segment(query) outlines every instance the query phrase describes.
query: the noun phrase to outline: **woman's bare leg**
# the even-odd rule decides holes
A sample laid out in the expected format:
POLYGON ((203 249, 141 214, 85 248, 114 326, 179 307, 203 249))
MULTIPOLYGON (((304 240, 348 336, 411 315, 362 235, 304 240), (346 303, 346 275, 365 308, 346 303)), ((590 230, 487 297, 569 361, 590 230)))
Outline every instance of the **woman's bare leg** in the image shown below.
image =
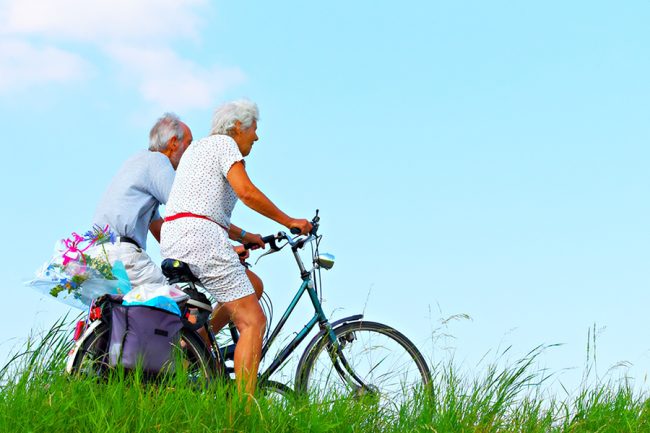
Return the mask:
POLYGON ((256 296, 252 294, 243 298, 222 304, 222 309, 227 311, 238 330, 240 335, 234 354, 234 365, 238 389, 253 396, 256 387, 259 364, 261 356, 263 337, 266 327, 266 319, 256 296))
MULTIPOLYGON (((223 304, 219 303, 215 308, 211 321, 211 325, 212 329, 215 334, 231 321, 230 314, 223 308, 223 304)), ((257 299, 260 299, 263 293, 263 282, 257 275, 246 268, 246 273, 254 288, 257 299)), ((206 332, 202 329, 200 333, 203 338, 207 341, 207 337, 203 334, 206 332)))

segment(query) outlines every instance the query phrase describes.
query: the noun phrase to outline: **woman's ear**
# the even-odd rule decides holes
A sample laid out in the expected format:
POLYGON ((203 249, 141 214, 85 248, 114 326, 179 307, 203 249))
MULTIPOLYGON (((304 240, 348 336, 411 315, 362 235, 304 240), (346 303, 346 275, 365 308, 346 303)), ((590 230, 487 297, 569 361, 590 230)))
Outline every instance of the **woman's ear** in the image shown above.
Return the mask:
POLYGON ((240 122, 238 121, 235 126, 234 133, 235 131, 235 135, 240 135, 243 133, 242 122, 240 122))

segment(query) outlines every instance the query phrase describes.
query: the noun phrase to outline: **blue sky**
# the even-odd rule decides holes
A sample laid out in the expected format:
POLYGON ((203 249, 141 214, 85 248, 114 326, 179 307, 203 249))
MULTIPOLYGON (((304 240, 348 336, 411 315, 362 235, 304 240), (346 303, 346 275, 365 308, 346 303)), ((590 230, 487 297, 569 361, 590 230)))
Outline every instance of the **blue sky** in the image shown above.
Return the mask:
MULTIPOLYGON (((414 339, 435 363, 451 357, 472 371, 487 352, 487 361, 511 344, 514 359, 541 344, 566 343, 547 351, 539 361, 570 389, 577 387, 586 355, 587 330, 597 324, 599 369, 601 373, 622 360, 633 364, 627 372, 640 385, 650 365, 645 327, 649 274, 648 146, 650 103, 649 5, 644 2, 336 2, 232 2, 136 0, 103 4, 78 1, 1 0, 0 9, 0 110, 5 140, 2 196, 0 272, 5 276, 0 338, 2 355, 33 330, 45 328, 68 309, 20 284, 51 256, 55 240, 87 230, 100 195, 125 158, 147 146, 149 128, 165 110, 180 114, 197 139, 207 135, 212 109, 220 102, 246 95, 260 105, 259 141, 246 163, 251 179, 282 209, 294 217, 311 217, 317 207, 322 212, 323 249, 338 256, 335 268, 324 275, 326 307, 337 318, 364 310, 368 319, 390 323, 414 339), (431 346, 430 334, 438 319, 461 313, 473 319, 450 323, 446 331, 454 336, 431 346)), ((297 288, 300 279, 290 256, 275 255, 255 266, 273 299, 277 316, 297 288)), ((232 221, 250 231, 269 235, 281 228, 239 204, 232 221)), ((150 241, 149 252, 156 258, 158 246, 150 241)))

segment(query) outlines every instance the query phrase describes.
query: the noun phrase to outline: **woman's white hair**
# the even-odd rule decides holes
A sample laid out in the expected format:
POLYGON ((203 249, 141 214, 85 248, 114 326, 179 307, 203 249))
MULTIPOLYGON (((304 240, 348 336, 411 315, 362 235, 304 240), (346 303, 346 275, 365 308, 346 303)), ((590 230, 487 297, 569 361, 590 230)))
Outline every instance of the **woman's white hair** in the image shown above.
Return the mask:
POLYGON ((172 138, 176 137, 178 141, 182 141, 184 137, 184 131, 182 127, 180 119, 175 113, 167 112, 160 118, 157 121, 150 131, 150 137, 149 150, 154 151, 166 151, 169 142, 172 138))
POLYGON ((237 122, 241 122, 243 130, 247 130, 251 127, 253 123, 259 121, 259 111, 256 104, 247 99, 227 102, 221 104, 215 108, 212 119, 210 135, 219 134, 233 136, 237 122))

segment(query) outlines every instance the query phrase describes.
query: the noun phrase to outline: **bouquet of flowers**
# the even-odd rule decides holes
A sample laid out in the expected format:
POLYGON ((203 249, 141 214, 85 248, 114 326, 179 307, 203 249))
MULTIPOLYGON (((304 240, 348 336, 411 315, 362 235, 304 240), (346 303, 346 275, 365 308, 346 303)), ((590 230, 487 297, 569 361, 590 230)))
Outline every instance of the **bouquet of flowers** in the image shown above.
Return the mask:
POLYGON ((56 299, 69 305, 82 309, 86 309, 96 297, 109 293, 118 294, 126 293, 132 288, 123 265, 120 261, 116 261, 112 267, 104 245, 109 242, 114 243, 115 237, 107 225, 104 229, 96 225, 82 236, 72 232, 72 238, 61 240, 61 246, 55 247, 55 256, 38 270, 36 278, 25 283, 36 290, 51 295, 56 299))

